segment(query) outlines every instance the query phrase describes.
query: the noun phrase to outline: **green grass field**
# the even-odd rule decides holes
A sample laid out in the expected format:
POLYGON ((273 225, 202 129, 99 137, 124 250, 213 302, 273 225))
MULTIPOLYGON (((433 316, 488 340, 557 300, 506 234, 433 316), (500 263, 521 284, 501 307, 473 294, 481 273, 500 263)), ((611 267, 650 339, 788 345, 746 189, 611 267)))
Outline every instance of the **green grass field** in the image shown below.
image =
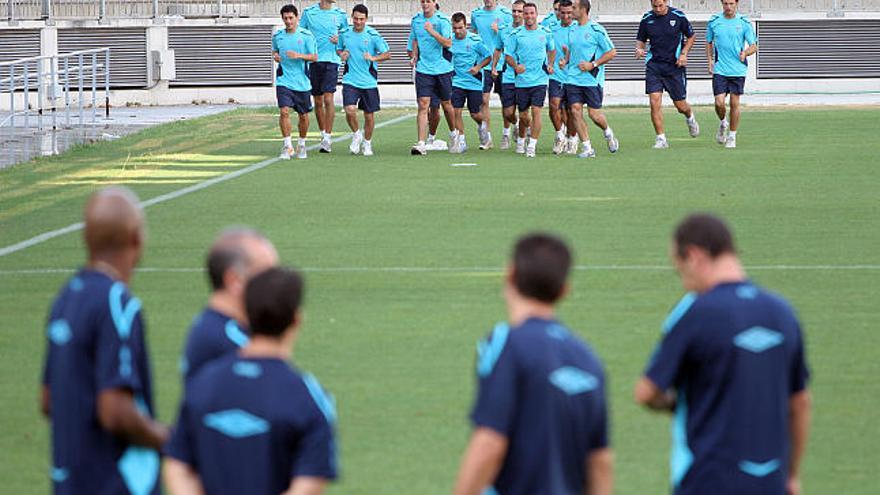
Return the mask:
MULTIPOLYGON (((533 228, 560 232, 575 248, 574 292, 561 306, 561 318, 589 341, 605 361, 610 378, 617 494, 666 493, 668 482, 669 418, 641 410, 631 401, 631 389, 658 338, 660 322, 682 292, 665 256, 669 233, 680 216, 697 208, 726 215, 735 229, 743 259, 753 279, 787 296, 798 309, 806 332, 815 403, 813 429, 803 474, 806 494, 876 494, 880 462, 878 410, 878 292, 880 275, 880 205, 876 108, 746 109, 736 151, 714 144, 715 117, 709 108, 698 108, 704 136, 691 140, 679 115, 667 114, 671 150, 656 151, 646 108, 609 109, 622 149, 612 157, 597 139, 598 160, 551 156, 552 134, 547 120, 537 160, 497 151, 410 157, 407 149, 416 136, 412 119, 376 131, 373 159, 349 156, 346 142, 337 143, 332 156, 312 152, 308 161, 278 162, 260 170, 148 208, 148 247, 132 289, 144 302, 161 421, 172 421, 180 389, 177 366, 186 327, 207 299, 207 283, 200 269, 208 243, 225 225, 246 224, 262 229, 277 245, 283 262, 306 270, 306 322, 293 360, 318 376, 338 401, 343 480, 331 490, 335 494, 441 494, 450 490, 469 430, 466 418, 473 391, 474 343, 506 315, 500 294, 501 272, 514 237, 533 228), (477 167, 450 167, 455 162, 474 162, 477 167)), ((110 184, 128 184, 144 201, 276 156, 279 147, 274 110, 244 110, 168 125, 0 171, 0 248, 79 221, 83 201, 94 188, 110 184)), ((0 257, 0 476, 2 493, 44 493, 48 490, 49 431, 37 410, 38 379, 43 358, 45 312, 58 287, 85 258, 78 232, 0 257)), ((413 111, 385 110, 379 120, 387 120, 413 111)))

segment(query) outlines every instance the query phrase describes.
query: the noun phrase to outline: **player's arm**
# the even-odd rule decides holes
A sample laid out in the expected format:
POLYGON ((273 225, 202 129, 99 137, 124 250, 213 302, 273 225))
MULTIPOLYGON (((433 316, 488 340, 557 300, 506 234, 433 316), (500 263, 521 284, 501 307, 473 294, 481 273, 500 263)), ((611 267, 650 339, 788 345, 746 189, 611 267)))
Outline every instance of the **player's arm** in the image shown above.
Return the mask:
POLYGON ((40 410, 43 415, 48 418, 51 413, 51 393, 48 385, 42 385, 40 392, 40 410))
POLYGON ((424 26, 427 33, 435 39, 439 44, 445 48, 450 48, 452 45, 452 39, 444 37, 441 33, 434 29, 433 25, 429 22, 425 22, 424 26))
POLYGON ((168 427, 152 420, 137 409, 132 392, 128 389, 112 388, 100 391, 97 401, 97 414, 100 425, 105 430, 113 434, 126 439, 132 443, 159 450, 169 438, 170 431, 168 427))
POLYGON ((288 490, 281 495, 322 495, 327 485, 327 480, 319 477, 307 476, 298 476, 292 480, 288 490))
POLYGON ((643 376, 637 381, 634 391, 634 399, 637 403, 654 410, 663 411, 672 411, 676 403, 676 396, 674 392, 660 389, 649 377, 643 376))
POLYGON ((611 495, 613 491, 613 451, 609 448, 603 448, 592 451, 588 456, 586 463, 586 477, 587 483, 585 489, 585 495, 611 495))
POLYGON ((708 71, 710 75, 714 74, 714 53, 715 49, 713 41, 707 41, 706 46, 706 52, 708 71))
POLYGON ((278 51, 272 51, 273 59, 276 63, 280 63, 281 61, 281 57, 278 51))
POLYGON ((508 439, 500 433, 490 428, 484 427, 477 427, 473 433, 462 460, 453 495, 479 495, 485 488, 489 486, 496 477, 501 467, 508 448, 508 439))
POLYGON ((635 50, 635 58, 640 59, 644 58, 647 54, 646 46, 646 42, 637 39, 635 50))
POLYGON ((381 62, 389 60, 391 58, 391 54, 390 50, 387 50, 375 56, 371 55, 369 56, 368 60, 375 62, 381 62))
POLYGON ((168 490, 171 495, 200 495, 204 494, 204 489, 198 475, 192 467, 181 461, 170 457, 166 457, 163 463, 163 479, 168 490))
POLYGON ((789 467, 789 477, 787 491, 788 495, 798 495, 800 491, 800 466, 806 447, 811 416, 811 397, 808 390, 804 389, 792 395, 789 400, 789 412, 791 452, 789 467))
POLYGON ((757 53, 758 49, 757 43, 753 43, 748 45, 745 49, 741 51, 740 56, 741 61, 745 62, 746 58, 757 53))

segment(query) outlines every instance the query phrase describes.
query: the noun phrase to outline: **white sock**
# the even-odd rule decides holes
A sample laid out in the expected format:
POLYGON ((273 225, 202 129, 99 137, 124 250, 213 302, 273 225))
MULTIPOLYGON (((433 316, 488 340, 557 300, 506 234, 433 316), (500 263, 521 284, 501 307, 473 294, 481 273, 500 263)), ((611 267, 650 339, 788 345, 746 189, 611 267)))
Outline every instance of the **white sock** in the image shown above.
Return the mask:
POLYGON ((287 136, 283 138, 284 140, 284 146, 287 147, 292 147, 292 138, 289 136, 287 136))
POLYGON ((726 117, 723 119, 721 119, 721 121, 720 125, 723 127, 729 127, 729 123, 726 117))
POLYGON ((666 139, 665 133, 662 133, 657 135, 657 139, 665 141, 666 139))
POLYGON ((435 135, 433 134, 429 134, 428 137, 428 141, 434 141, 435 139, 435 135))
POLYGON ((535 148, 537 144, 537 139, 533 137, 531 137, 529 138, 528 147, 531 148, 535 148))
POLYGON ((363 130, 361 129, 359 129, 354 133, 360 137, 361 136, 363 136, 363 130))
POLYGON ((525 138, 521 137, 517 137, 517 144, 519 145, 524 144, 525 140, 525 138))
POLYGON ((301 146, 305 146, 306 140, 306 138, 298 138, 298 145, 301 146))
POLYGON ((503 129, 503 136, 506 137, 510 137, 510 128, 508 127, 503 129))
POLYGON ((692 110, 690 115, 686 117, 686 120, 691 123, 695 121, 695 115, 692 110))
POLYGON ((371 140, 367 139, 365 139, 364 142, 365 145, 370 146, 371 144, 371 140))
POLYGON ((567 127, 566 124, 563 123, 560 130, 563 134, 564 135, 565 135, 567 131, 567 127))
POLYGON ((491 140, 491 133, 490 131, 486 131, 486 134, 487 140, 491 140))
POLYGON ((584 141, 583 142, 583 150, 588 150, 592 149, 591 143, 589 139, 584 141))
POLYGON ((450 136, 450 140, 454 140, 458 134, 458 130, 452 130, 454 131, 450 131, 449 136, 450 136))
POLYGON ((488 126, 486 121, 483 121, 480 125, 480 130, 485 131, 487 130, 488 126))
POLYGON ((730 138, 736 139, 736 131, 731 130, 728 134, 730 138))
POLYGON ((562 127, 561 129, 556 132, 556 135, 557 139, 561 140, 562 139, 565 137, 565 132, 562 127))
POLYGON ((604 136, 607 138, 612 138, 614 135, 613 130, 609 127, 604 130, 604 136))
POLYGON ((421 140, 417 142, 417 146, 423 146, 425 145, 425 141, 421 141, 421 140))

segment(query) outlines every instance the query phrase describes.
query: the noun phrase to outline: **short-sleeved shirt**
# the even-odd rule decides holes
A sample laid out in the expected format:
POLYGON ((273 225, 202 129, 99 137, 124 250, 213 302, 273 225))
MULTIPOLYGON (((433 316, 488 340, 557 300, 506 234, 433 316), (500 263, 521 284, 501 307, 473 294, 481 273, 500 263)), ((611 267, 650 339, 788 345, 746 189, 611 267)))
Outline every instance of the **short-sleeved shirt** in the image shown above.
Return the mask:
POLYGON ((673 389, 677 390, 677 402, 673 426, 672 481, 678 495, 691 494, 784 493, 789 453, 789 400, 791 395, 805 389, 809 375, 804 354, 804 345, 799 322, 786 300, 745 280, 738 283, 722 283, 702 295, 688 294, 675 307, 664 323, 664 333, 645 374, 661 390, 673 389))
POLYGON ((505 61, 504 51, 509 41, 510 36, 513 31, 520 26, 515 27, 512 25, 508 25, 503 28, 500 34, 496 49, 501 50, 501 54, 498 61, 503 64, 502 83, 505 84, 515 84, 516 74, 512 67, 508 66, 505 61))
POLYGON ((463 39, 459 39, 453 35, 453 43, 450 49, 453 55, 454 77, 453 75, 452 86, 467 90, 482 90, 483 86, 482 79, 482 75, 479 71, 475 76, 468 71, 492 55, 486 48, 482 39, 478 35, 471 33, 467 33, 463 39))
POLYGON ((489 428, 505 436, 510 443, 501 469, 492 484, 495 490, 506 495, 533 494, 539 493, 571 495, 584 493, 586 461, 591 452, 609 446, 605 377, 601 363, 590 347, 558 321, 531 318, 512 329, 505 323, 498 324, 488 337, 478 344, 477 369, 478 385, 476 398, 471 415, 474 426, 489 428))
POLYGON ((526 71, 516 76, 515 83, 516 87, 534 87, 548 84, 549 76, 547 69, 548 56, 547 52, 555 50, 555 46, 552 34, 549 29, 540 26, 530 31, 524 25, 512 31, 505 44, 505 55, 510 55, 519 64, 524 64, 526 71))
POLYGON ((313 34, 316 40, 318 58, 318 62, 342 63, 336 50, 336 45, 328 38, 335 36, 348 27, 347 16, 345 12, 339 8, 321 9, 318 3, 304 9, 300 21, 299 27, 307 30, 313 34))
POLYGON ((564 26, 560 23, 556 24, 551 30, 557 52, 554 62, 554 73, 549 76, 549 78, 563 84, 567 83, 567 71, 564 71, 559 68, 559 62, 564 56, 563 47, 568 47, 569 32, 578 25, 577 21, 572 21, 568 26, 564 26))
POLYGON ((315 36, 309 31, 300 27, 295 32, 290 33, 285 30, 279 30, 272 38, 272 51, 280 54, 280 75, 276 72, 276 86, 283 86, 295 91, 311 91, 311 82, 309 76, 309 63, 300 59, 295 60, 288 57, 286 52, 291 51, 301 54, 313 54, 317 53, 315 36))
POLYGON ((378 75, 376 63, 364 59, 364 54, 377 56, 390 50, 388 44, 378 31, 366 25, 360 33, 352 29, 348 29, 340 33, 337 49, 341 51, 349 51, 349 56, 344 69, 343 83, 362 89, 376 88, 378 75))
POLYGON ((569 31, 568 45, 571 55, 566 69, 568 74, 568 83, 579 86, 604 86, 605 78, 605 65, 600 66, 597 71, 581 71, 579 65, 582 61, 591 62, 597 60, 610 50, 614 49, 614 45, 605 29, 602 25, 591 20, 585 26, 576 26, 569 31))
POLYGON ((706 36, 707 43, 713 43, 714 51, 714 73, 720 75, 728 77, 745 77, 747 73, 747 63, 741 61, 739 55, 746 46, 755 44, 757 40, 753 26, 746 17, 738 14, 733 18, 729 19, 722 14, 716 14, 708 21, 706 36))
POLYGON ((669 7, 666 15, 660 16, 651 11, 643 15, 638 28, 636 40, 650 43, 648 56, 646 58, 646 64, 658 64, 662 67, 674 66, 679 56, 685 40, 693 36, 694 32, 690 22, 682 11, 669 7))
MULTIPOLYGON (((505 7, 497 5, 495 9, 488 10, 484 7, 480 7, 472 10, 470 19, 471 25, 474 30, 481 38, 487 51, 492 54, 501 41, 501 37, 503 28, 512 24, 513 20, 511 11, 505 7), (498 32, 492 29, 493 23, 497 23, 498 32)), ((503 59, 500 57, 495 69, 499 71, 503 69, 503 59)), ((483 69, 487 71, 491 71, 492 67, 490 63, 483 69)))
POLYGON ((206 363, 235 352, 248 343, 249 337, 245 326, 234 319, 212 308, 206 307, 201 313, 194 318, 189 329, 183 355, 180 362, 180 371, 187 383, 206 363))
POLYGON ((304 476, 333 479, 337 477, 336 447, 334 438, 335 404, 313 376, 301 373, 280 359, 231 356, 208 364, 194 377, 186 391, 171 440, 166 447, 166 454, 192 467, 198 474, 206 492, 211 494, 282 493, 288 488, 293 478, 304 476))
POLYGON ((132 445, 125 440, 102 429, 97 418, 97 398, 101 392, 116 389, 128 390, 133 394, 137 407, 147 416, 153 415, 151 374, 140 300, 132 296, 125 285, 98 271, 83 268, 62 287, 50 310, 47 332, 47 352, 42 383, 49 388, 52 435, 52 477, 55 494, 94 493, 126 493, 155 494, 159 492, 159 454, 153 450, 132 445))
POLYGON ((541 26, 549 28, 547 29, 552 29, 560 23, 560 22, 555 12, 553 12, 546 15, 539 24, 541 26))
POLYGON ((411 49, 412 39, 418 42, 419 56, 416 66, 416 71, 423 74, 430 75, 446 74, 453 71, 451 60, 452 56, 450 51, 439 43, 425 28, 425 23, 430 22, 436 32, 444 38, 452 38, 452 27, 450 19, 441 12, 437 11, 429 18, 425 18, 423 11, 413 16, 411 23, 410 42, 407 46, 411 49))

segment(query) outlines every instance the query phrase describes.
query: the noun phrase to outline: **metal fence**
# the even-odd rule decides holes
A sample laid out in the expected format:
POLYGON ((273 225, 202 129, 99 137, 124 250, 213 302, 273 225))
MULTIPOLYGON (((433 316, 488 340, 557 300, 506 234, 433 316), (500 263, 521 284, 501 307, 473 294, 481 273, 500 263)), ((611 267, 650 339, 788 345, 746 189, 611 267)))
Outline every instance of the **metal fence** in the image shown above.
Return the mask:
MULTIPOLYGON (((83 19, 158 18, 169 16, 189 18, 260 17, 276 17, 282 5, 291 1, 254 0, 240 1, 214 0, 0 0, 0 20, 83 19)), ((880 12, 880 0, 741 0, 740 12, 756 16, 765 13, 794 13, 813 12, 826 13, 831 16, 840 15, 846 12, 880 12)), ((366 0, 340 0, 337 5, 348 12, 355 3, 364 3, 369 6, 373 15, 406 17, 418 12, 420 8, 418 0, 384 0, 373 2, 366 0)), ((593 9, 595 15, 640 14, 650 9, 649 0, 599 0, 594 2, 593 9)), ((720 2, 716 0, 672 0, 671 4, 689 13, 706 13, 720 11, 720 2)), ((450 13, 458 11, 468 12, 483 3, 478 0, 439 0, 443 11, 450 13)), ((316 1, 291 0, 301 8, 311 4, 316 1)), ((550 0, 544 0, 539 3, 550 9, 550 0)))

